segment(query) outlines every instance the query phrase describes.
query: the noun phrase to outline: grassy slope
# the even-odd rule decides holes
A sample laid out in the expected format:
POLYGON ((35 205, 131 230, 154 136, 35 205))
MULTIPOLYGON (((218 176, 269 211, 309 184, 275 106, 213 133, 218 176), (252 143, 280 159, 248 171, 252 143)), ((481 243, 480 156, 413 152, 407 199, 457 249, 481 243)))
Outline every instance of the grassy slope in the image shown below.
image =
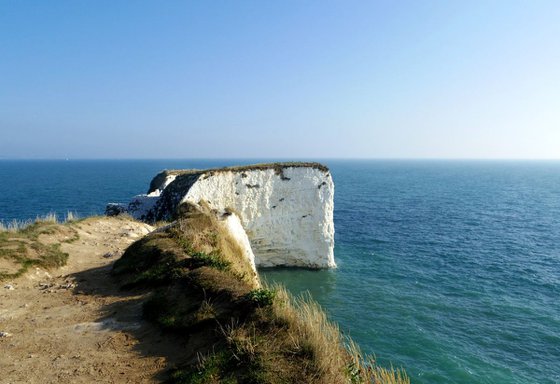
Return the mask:
POLYGON ((281 287, 260 287, 259 283, 235 242, 224 230, 212 212, 197 210, 190 208, 178 224, 162 232, 152 234, 130 246, 122 257, 114 265, 113 273, 121 278, 124 287, 149 287, 154 291, 144 306, 144 316, 157 324, 165 331, 176 333, 178 342, 185 343, 187 350, 183 365, 171 373, 169 381, 175 383, 408 383, 408 379, 401 372, 387 371, 376 366, 372 360, 365 362, 355 344, 342 337, 337 327, 327 319, 320 307, 308 298, 294 299, 281 287))
POLYGON ((18 270, 11 272, 0 272, 0 281, 15 278, 26 272, 30 267, 35 266, 46 268, 60 267, 66 264, 68 254, 61 251, 59 243, 51 244, 46 244, 38 240, 41 235, 53 235, 58 233, 67 238, 64 242, 70 242, 75 241, 78 237, 77 232, 73 229, 66 225, 57 223, 56 220, 38 220, 31 224, 20 228, 9 229, 3 228, 0 232, 0 257, 16 267, 18 270))

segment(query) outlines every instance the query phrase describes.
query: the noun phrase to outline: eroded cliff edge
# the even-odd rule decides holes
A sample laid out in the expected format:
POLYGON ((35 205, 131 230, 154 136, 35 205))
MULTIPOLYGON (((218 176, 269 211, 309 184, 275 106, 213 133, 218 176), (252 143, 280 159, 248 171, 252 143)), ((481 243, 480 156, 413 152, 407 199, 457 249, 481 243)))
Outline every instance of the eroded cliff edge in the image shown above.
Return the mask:
POLYGON ((256 266, 266 267, 279 266, 294 266, 316 268, 335 267, 334 254, 334 225, 333 221, 334 197, 334 185, 329 169, 320 163, 274 163, 204 170, 183 170, 163 171, 152 180, 148 194, 136 196, 126 207, 109 206, 108 211, 124 210, 136 218, 148 222, 175 219, 183 204, 206 204, 221 215, 237 217, 250 243, 256 266))

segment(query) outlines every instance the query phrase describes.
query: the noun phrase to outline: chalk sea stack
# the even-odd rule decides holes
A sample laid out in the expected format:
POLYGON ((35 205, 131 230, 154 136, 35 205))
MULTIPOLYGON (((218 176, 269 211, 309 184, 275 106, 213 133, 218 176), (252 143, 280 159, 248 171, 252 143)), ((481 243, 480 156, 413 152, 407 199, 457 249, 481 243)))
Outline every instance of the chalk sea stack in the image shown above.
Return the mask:
POLYGON ((334 185, 328 168, 318 163, 273 163, 203 170, 166 170, 154 176, 147 194, 135 196, 128 204, 108 204, 107 214, 128 213, 137 219, 151 223, 164 220, 171 221, 179 217, 183 204, 206 204, 220 216, 227 219, 236 232, 243 228, 254 254, 254 264, 261 267, 290 266, 317 268, 336 267, 333 252, 334 242, 333 203, 334 185))

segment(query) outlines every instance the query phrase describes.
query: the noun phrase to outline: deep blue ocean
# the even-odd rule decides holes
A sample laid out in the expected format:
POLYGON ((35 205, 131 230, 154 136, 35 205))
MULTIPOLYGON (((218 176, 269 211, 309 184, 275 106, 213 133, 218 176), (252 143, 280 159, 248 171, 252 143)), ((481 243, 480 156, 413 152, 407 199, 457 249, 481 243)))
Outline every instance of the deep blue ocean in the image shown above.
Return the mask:
MULTIPOLYGON (((346 333, 351 335, 366 352, 374 353, 382 365, 403 366, 415 383, 482 383, 495 384, 560 383, 560 162, 476 161, 327 161, 335 181, 336 270, 320 271, 290 269, 261 271, 267 280, 280 281, 296 294, 308 289, 346 333)), ((103 213, 106 202, 125 202, 134 194, 147 192, 150 179, 163 168, 203 168, 256 162, 235 160, 18 161, 0 161, 0 221, 32 219, 50 212, 62 215, 71 210, 82 216, 103 213)))

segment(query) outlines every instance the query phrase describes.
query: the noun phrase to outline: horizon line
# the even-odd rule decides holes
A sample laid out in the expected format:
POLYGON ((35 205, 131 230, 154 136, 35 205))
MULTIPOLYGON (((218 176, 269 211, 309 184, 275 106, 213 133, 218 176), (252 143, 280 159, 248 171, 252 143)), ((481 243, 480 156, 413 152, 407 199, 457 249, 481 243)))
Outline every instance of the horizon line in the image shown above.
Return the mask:
POLYGON ((50 158, 42 157, 32 158, 34 157, 8 157, 4 158, 0 157, 0 161, 153 161, 162 160, 185 161, 232 160, 283 161, 313 160, 358 161, 362 160, 379 161, 560 161, 560 158, 488 158, 482 157, 478 158, 474 157, 148 157, 144 158, 136 157, 124 157, 120 158, 108 157, 54 157, 50 158))

